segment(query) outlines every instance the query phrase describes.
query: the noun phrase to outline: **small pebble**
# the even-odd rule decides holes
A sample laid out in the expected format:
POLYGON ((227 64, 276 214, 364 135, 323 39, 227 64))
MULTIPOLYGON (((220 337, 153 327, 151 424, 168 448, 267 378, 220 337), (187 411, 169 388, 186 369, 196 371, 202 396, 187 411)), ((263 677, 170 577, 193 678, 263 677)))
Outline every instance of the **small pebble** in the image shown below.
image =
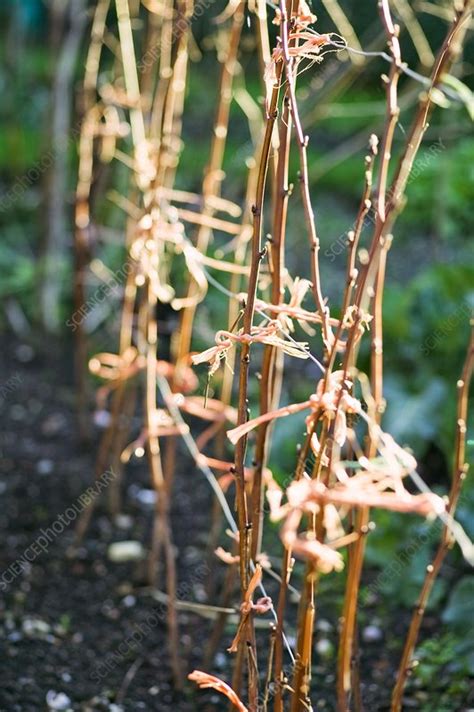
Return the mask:
POLYGON ((52 473, 54 469, 54 464, 52 460, 46 459, 42 459, 38 461, 36 468, 38 474, 43 475, 48 475, 52 473))
POLYGON ((49 690, 46 696, 46 702, 50 710, 67 710, 71 709, 71 700, 65 693, 61 692, 57 692, 53 690, 49 690))
POLYGON ((41 430, 42 434, 48 437, 52 437, 58 435, 64 430, 66 425, 66 421, 64 417, 61 413, 53 413, 45 419, 41 426, 41 430))
POLYGON ((141 543, 137 541, 123 541, 121 542, 116 542, 109 545, 107 554, 110 561, 117 563, 124 563, 122 562, 141 560, 144 556, 144 549, 141 543))
POLYGON ((142 489, 137 492, 136 497, 137 502, 145 508, 153 508, 156 502, 157 496, 155 491, 151 489, 142 489))
POLYGON ((330 622, 324 619, 319 619, 316 623, 316 629, 322 632, 327 633, 331 632, 333 629, 333 627, 330 622))
POLYGON ((126 607, 130 608, 135 606, 136 602, 136 597, 132 595, 127 595, 122 601, 123 605, 126 607))
POLYGON ((224 653, 220 652, 219 652, 215 654, 214 662, 215 664, 218 669, 223 669, 227 666, 228 662, 228 659, 224 653))
POLYGON ((47 623, 41 619, 25 618, 22 623, 22 629, 25 635, 32 637, 37 636, 44 636, 48 635, 51 631, 51 626, 47 623))
POLYGON ((100 428, 106 428, 110 424, 111 416, 109 412, 105 410, 99 410, 94 412, 93 419, 95 425, 100 428))
POLYGON ((325 638, 321 638, 323 639, 318 640, 316 644, 316 650, 318 654, 322 658, 326 659, 332 657, 334 652, 334 647, 330 640, 325 638))
POLYGON ((7 637, 10 642, 17 642, 21 640, 22 640, 23 636, 22 635, 19 631, 15 631, 11 633, 7 635, 7 637))
POLYGON ((377 626, 373 625, 368 625, 363 629, 362 634, 362 639, 367 643, 372 643, 380 641, 383 637, 383 633, 381 629, 377 626))
POLYGON ((153 509, 155 505, 156 501, 156 492, 152 489, 143 488, 135 484, 129 486, 127 491, 128 497, 141 507, 146 510, 153 509))
POLYGON ((193 584, 193 591, 195 599, 198 603, 204 603, 207 599, 207 593, 205 588, 203 584, 197 583, 193 584))
POLYGON ((15 350, 15 355, 17 360, 22 363, 27 363, 32 361, 35 355, 34 351, 30 345, 26 344, 20 344, 15 350))
POLYGON ((131 516, 124 514, 118 514, 115 518, 115 524, 118 528, 123 530, 130 529, 133 525, 133 519, 131 516))

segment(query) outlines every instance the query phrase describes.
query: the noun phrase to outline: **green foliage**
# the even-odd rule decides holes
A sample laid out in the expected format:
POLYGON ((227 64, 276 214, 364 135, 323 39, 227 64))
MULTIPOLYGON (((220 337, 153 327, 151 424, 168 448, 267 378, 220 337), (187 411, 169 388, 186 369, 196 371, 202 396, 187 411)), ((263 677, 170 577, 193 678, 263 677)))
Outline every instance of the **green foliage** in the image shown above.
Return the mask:
MULTIPOLYGON (((419 594, 425 576, 427 564, 431 561, 435 547, 439 540, 441 531, 440 522, 428 522, 414 516, 401 515, 382 510, 373 512, 372 518, 377 526, 367 539, 366 559, 368 564, 374 566, 376 572, 371 578, 365 590, 365 599, 369 592, 378 597, 382 596, 384 601, 389 600, 397 607, 401 605, 411 609, 419 594)), ((438 607, 446 591, 446 581, 439 578, 436 582, 428 603, 429 610, 438 607)))
POLYGON ((474 139, 466 138, 451 146, 447 144, 440 146, 434 142, 420 156, 418 160, 419 169, 417 177, 410 180, 407 189, 407 203, 399 225, 405 232, 409 225, 418 229, 429 230, 435 237, 439 237, 448 247, 451 241, 458 245, 462 244, 472 228, 472 219, 465 207, 474 200, 474 139))
POLYGON ((386 396, 388 403, 385 425, 395 437, 415 448, 419 454, 422 445, 431 440, 441 445, 447 455, 452 452, 455 411, 455 383, 460 373, 469 333, 469 316, 474 305, 474 265, 467 261, 463 264, 439 264, 429 267, 405 286, 388 286, 384 305, 385 351, 387 358, 386 396))
POLYGON ((461 579, 452 591, 449 598, 447 606, 444 611, 442 618, 444 622, 449 624, 456 630, 462 633, 466 631, 466 626, 474 625, 474 576, 466 576, 461 579))
POLYGON ((31 257, 26 254, 20 254, 9 245, 5 244, 0 251, 0 268, 3 276, 0 285, 0 298, 5 298, 33 290, 36 278, 35 275, 36 265, 31 257))
POLYGON ((410 679, 408 690, 419 702, 417 709, 421 712, 449 712, 459 712, 468 702, 472 702, 472 681, 465 677, 474 674, 472 663, 462 653, 462 640, 449 632, 427 640, 417 648, 415 657, 417 661, 410 679))

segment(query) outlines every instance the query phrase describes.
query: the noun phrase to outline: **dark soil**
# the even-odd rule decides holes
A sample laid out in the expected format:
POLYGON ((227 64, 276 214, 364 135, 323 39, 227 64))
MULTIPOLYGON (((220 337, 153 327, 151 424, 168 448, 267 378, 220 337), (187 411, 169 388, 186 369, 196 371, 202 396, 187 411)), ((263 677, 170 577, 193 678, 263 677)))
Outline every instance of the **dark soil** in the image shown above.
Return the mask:
MULTIPOLYGON (((118 564, 110 561, 107 554, 109 543, 130 539, 149 544, 153 507, 137 500, 137 491, 149 488, 146 464, 128 466, 123 487, 123 515, 113 523, 106 512, 106 502, 100 500, 84 542, 73 557, 71 551, 74 535, 74 522, 64 529, 50 544, 12 577, 17 559, 21 561, 32 543, 93 484, 96 443, 80 446, 76 431, 69 359, 59 347, 48 356, 36 354, 29 346, 14 343, 3 349, 2 382, 9 384, 0 403, 2 423, 0 473, 0 534, 5 545, 0 561, 0 617, 1 672, 0 711, 25 712, 52 709, 68 709, 84 711, 173 710, 181 712, 225 710, 224 699, 186 683, 183 693, 173 690, 166 640, 165 607, 155 600, 146 580, 146 560, 118 564)), ((205 557, 211 497, 207 483, 181 453, 174 489, 171 514, 179 575, 178 597, 185 601, 205 601, 205 588, 216 573, 208 568, 205 557)), ((363 667, 365 704, 368 712, 387 710, 397 656, 386 649, 384 639, 387 630, 392 638, 406 630, 406 612, 383 624, 382 638, 365 646, 363 667)), ((212 622, 187 610, 179 613, 183 679, 194 668, 202 668, 203 649, 212 629, 212 622)), ((334 710, 334 652, 321 650, 315 672, 315 709, 334 710)), ((327 619, 317 632, 317 641, 323 637, 334 646, 340 598, 324 591, 318 620, 327 619)), ((233 631, 228 629, 210 671, 230 680, 229 656, 225 651, 233 631)), ((426 632, 436 621, 427 620, 426 632)), ((269 592, 275 594, 270 581, 269 592)))
MULTIPOLYGON (((69 708, 76 710, 196 710, 203 696, 189 684, 184 694, 173 693, 168 662, 163 605, 154 600, 146 582, 145 561, 122 564, 109 562, 106 549, 111 542, 123 540, 149 541, 153 506, 139 506, 134 495, 139 488, 149 488, 146 468, 130 468, 124 487, 124 511, 129 517, 116 526, 110 520, 101 501, 77 557, 69 555, 74 538, 74 521, 51 542, 46 550, 31 561, 11 583, 13 565, 40 534, 41 529, 47 530, 93 483, 95 445, 79 446, 75 424, 73 395, 67 370, 56 356, 34 356, 28 347, 16 345, 3 355, 2 383, 10 382, 12 387, 0 403, 2 423, 0 473, 1 508, 0 527, 4 546, 0 562, 3 575, 0 596, 1 674, 0 709, 10 712, 48 709, 46 699, 63 692, 71 701, 69 708), (117 653, 115 665, 109 672, 102 663, 107 653, 117 653), (135 673, 128 684, 127 674, 134 665, 135 673), (157 613, 149 625, 145 622, 152 612, 157 613), (136 634, 145 623, 146 635, 136 634)), ((199 565, 205 545, 204 515, 210 508, 210 495, 204 482, 198 482, 195 471, 185 472, 186 482, 178 480, 179 495, 173 498, 172 518, 178 555, 179 589, 190 600, 202 600, 206 568, 199 565)), ((201 620, 183 613, 181 631, 183 674, 199 664, 206 632, 201 620)), ((216 709, 205 705, 200 709, 216 709)))

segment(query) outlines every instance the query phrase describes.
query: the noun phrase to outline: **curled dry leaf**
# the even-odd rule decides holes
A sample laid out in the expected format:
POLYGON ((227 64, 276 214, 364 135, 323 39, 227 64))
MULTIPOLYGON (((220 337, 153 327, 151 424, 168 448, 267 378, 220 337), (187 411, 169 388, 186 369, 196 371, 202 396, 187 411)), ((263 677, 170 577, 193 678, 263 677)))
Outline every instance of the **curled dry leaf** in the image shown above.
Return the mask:
POLYGON ((340 539, 345 535, 340 516, 335 505, 327 504, 324 508, 324 527, 326 531, 327 537, 331 545, 339 539, 340 539))
MULTIPOLYGON (((311 11, 309 6, 306 0, 300 0, 298 7, 298 10, 294 17, 294 21, 296 28, 301 29, 305 28, 310 24, 316 22, 317 18, 311 11)), ((281 13, 278 7, 275 11, 275 16, 272 22, 276 25, 280 27, 281 21, 281 13)))
MULTIPOLYGON (((350 395, 346 389, 352 386, 352 382, 344 378, 344 371, 336 371, 329 376, 327 390, 325 390, 325 382, 322 378, 318 384, 316 392, 307 401, 282 407, 259 416, 227 432, 227 437, 235 445, 242 437, 261 424, 277 419, 308 409, 312 411, 306 420, 307 430, 314 429, 315 422, 323 414, 330 420, 336 417, 336 413, 341 413, 336 424, 337 441, 341 446, 346 439, 347 431, 345 413, 359 413, 361 409, 360 401, 350 395)), ((311 443, 314 453, 319 454, 319 442, 315 435, 311 443)))
POLYGON ((248 708, 243 704, 235 692, 228 684, 216 677, 195 669, 191 674, 188 675, 188 679, 195 682, 201 689, 211 688, 222 694, 229 699, 229 700, 239 712, 248 712, 248 708))
POLYGON ((149 437, 164 437, 180 435, 184 434, 187 430, 188 426, 185 424, 176 424, 168 412, 163 409, 155 409, 149 412, 149 427, 143 428, 138 438, 133 441, 122 451, 120 458, 122 463, 128 463, 133 454, 139 457, 143 455, 145 450, 145 446, 148 441, 149 437))
POLYGON ((132 376, 145 366, 145 358, 139 355, 136 347, 129 347, 121 355, 103 352, 95 355, 89 362, 89 370, 95 375, 106 380, 113 381, 123 381, 132 376))
MULTIPOLYGON (((219 559, 225 564, 232 565, 239 562, 241 556, 232 554, 219 546, 214 552, 219 559)), ((271 569, 271 563, 266 553, 262 552, 257 556, 258 562, 262 568, 267 570, 271 569)), ((267 612, 265 611, 259 610, 257 613, 267 612)), ((271 604, 271 599, 268 599, 270 602, 271 604)), ((257 600, 257 605, 259 602, 257 600)))
POLYGON ((183 222, 178 219, 179 212, 172 206, 168 206, 167 211, 156 207, 141 217, 138 223, 135 237, 130 247, 130 254, 137 264, 137 282, 140 286, 145 280, 149 280, 155 297, 163 303, 169 303, 176 310, 199 303, 204 297, 207 291, 207 279, 195 249, 187 239, 183 222), (169 250, 183 255, 189 275, 195 286, 192 297, 181 298, 176 296, 174 288, 171 286, 169 273, 170 261, 168 254, 169 250))
MULTIPOLYGON (((89 362, 89 369, 94 375, 110 382, 97 391, 97 402, 99 407, 103 407, 109 393, 121 383, 133 377, 146 366, 146 358, 134 347, 129 347, 121 355, 103 352, 92 357, 89 362)), ((177 367, 170 363, 162 360, 156 360, 156 373, 173 382, 175 388, 181 391, 176 397, 186 400, 181 393, 188 393, 196 389, 199 382, 196 375, 190 367, 186 366, 177 367)), ((232 423, 236 419, 229 418, 232 423)), ((229 407, 228 414, 233 410, 229 407)))
POLYGON ((227 437, 234 445, 245 435, 261 424, 267 422, 294 414, 310 407, 311 403, 309 400, 301 403, 289 405, 269 412, 255 418, 227 432, 227 437))
POLYGON ((273 520, 281 509, 281 504, 283 496, 283 490, 274 479, 270 471, 269 476, 265 479, 266 491, 266 497, 269 504, 270 512, 270 518, 273 520))
POLYGON ((277 335, 280 327, 277 321, 273 320, 264 326, 257 326, 252 328, 251 334, 240 332, 236 334, 223 330, 218 331, 215 336, 216 346, 210 348, 198 354, 192 355, 192 361, 195 366, 206 362, 210 364, 209 371, 211 376, 218 370, 221 361, 226 358, 228 352, 235 343, 247 344, 260 343, 273 346, 280 349, 288 355, 295 357, 304 359, 308 358, 307 345, 305 342, 288 342, 284 340, 277 335))
POLYGON ((271 598, 267 596, 257 599, 256 604, 252 604, 252 611, 258 615, 262 615, 268 612, 272 609, 273 604, 271 598))
POLYGON ((295 538, 292 545, 292 550, 295 555, 306 559, 312 561, 321 573, 326 574, 335 571, 340 572, 344 567, 344 561, 342 555, 327 545, 322 543, 315 539, 306 539, 300 536, 295 538))
POLYGON ((244 612, 250 612, 252 605, 252 598, 255 591, 258 586, 261 582, 262 576, 262 568, 260 564, 257 564, 254 572, 251 578, 246 592, 244 596, 244 600, 241 605, 241 610, 244 612))
POLYGON ((220 545, 214 552, 217 557, 225 564, 232 565, 238 562, 240 558, 239 555, 234 555, 227 551, 223 549, 220 545))
MULTIPOLYGON (((330 34, 320 34, 309 31, 302 31, 289 34, 289 41, 299 41, 303 43, 296 46, 290 46, 288 49, 289 56, 301 59, 306 58, 306 59, 317 60, 319 57, 321 48, 332 43, 330 34)), ((284 60, 284 53, 283 48, 280 44, 273 50, 272 58, 275 63, 284 60)))
POLYGON ((395 511, 418 514, 422 516, 437 515, 444 512, 446 507, 443 499, 434 493, 424 493, 413 495, 404 489, 400 489, 398 472, 391 478, 383 471, 383 479, 375 472, 362 471, 352 477, 348 478, 342 483, 329 487, 319 481, 304 478, 291 484, 286 493, 289 506, 293 509, 314 512, 314 505, 323 506, 329 504, 346 507, 376 507, 395 511), (398 491, 392 491, 388 488, 395 488, 396 484, 398 491))
POLYGON ((303 513, 303 509, 292 509, 288 515, 282 528, 281 535, 282 541, 286 547, 291 549, 294 554, 311 561, 316 568, 322 573, 329 573, 334 570, 338 571, 342 570, 344 563, 341 554, 325 544, 320 542, 313 537, 309 538, 303 534, 298 535, 298 527, 301 521, 303 513))
POLYGON ((173 381, 174 387, 182 393, 188 393, 194 391, 198 387, 199 381, 194 371, 189 366, 185 365, 176 366, 164 360, 157 360, 157 374, 163 376, 169 381, 173 381))
POLYGON ((230 647, 228 648, 228 652, 235 653, 238 649, 241 637, 247 625, 250 616, 252 612, 258 614, 263 614, 271 610, 273 606, 271 598, 267 596, 258 599, 256 603, 253 603, 252 599, 255 591, 262 579, 262 566, 258 563, 252 576, 240 607, 241 615, 241 619, 235 636, 230 647))
POLYGON ((189 414, 208 421, 221 423, 227 420, 232 423, 235 423, 237 419, 237 413, 236 409, 221 402, 215 399, 207 398, 204 407, 203 402, 203 398, 199 396, 193 396, 183 397, 180 393, 175 395, 176 405, 183 411, 189 414))

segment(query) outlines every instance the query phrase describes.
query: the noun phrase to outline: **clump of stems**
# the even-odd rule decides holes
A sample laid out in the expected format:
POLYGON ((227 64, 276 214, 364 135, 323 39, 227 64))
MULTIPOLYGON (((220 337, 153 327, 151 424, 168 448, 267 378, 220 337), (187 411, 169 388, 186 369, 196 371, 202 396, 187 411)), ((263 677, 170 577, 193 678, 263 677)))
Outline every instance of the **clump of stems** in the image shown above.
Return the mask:
MULTIPOLYGON (((109 417, 100 445, 96 470, 97 478, 110 464, 120 473, 131 457, 147 456, 156 499, 148 574, 153 586, 163 573, 168 599, 167 623, 170 658, 176 686, 183 684, 176 601, 177 575, 170 508, 180 437, 217 495, 212 517, 211 548, 213 552, 220 537, 221 507, 231 531, 233 551, 217 548, 219 559, 229 565, 218 620, 207 650, 209 662, 219 641, 234 593, 234 581, 239 578, 240 618, 229 652, 236 657, 232 686, 205 672, 193 671, 189 679, 222 693, 240 712, 266 710, 301 712, 312 709, 313 644, 320 577, 334 570, 345 576, 346 586, 340 625, 336 691, 339 712, 362 709, 357 656, 357 612, 371 508, 442 518, 444 527, 438 551, 429 567, 406 640, 391 709, 398 712, 425 608, 434 580, 453 541, 453 518, 466 470, 465 445, 468 394, 474 359, 472 338, 459 387, 454 473, 448 504, 428 490, 410 494, 406 480, 419 481, 416 460, 384 431, 383 298, 388 257, 409 177, 443 78, 459 54, 471 9, 469 0, 453 3, 454 18, 440 49, 395 166, 395 134, 400 115, 399 84, 407 70, 388 0, 377 3, 390 69, 382 78, 385 89, 385 120, 379 135, 368 135, 361 198, 353 227, 347 234, 347 266, 338 313, 324 295, 319 236, 309 173, 310 138, 304 132, 297 91, 298 77, 304 69, 317 71, 327 52, 341 51, 357 41, 338 3, 325 3, 339 30, 351 37, 314 30, 315 18, 306 0, 280 0, 274 18, 279 33, 271 49, 265 3, 232 0, 215 22, 226 31, 209 157, 199 194, 175 187, 182 143, 184 105, 192 43, 191 23, 196 7, 192 0, 167 0, 157 3, 97 0, 85 72, 76 199, 76 257, 75 296, 77 309, 85 302, 87 271, 91 263, 94 193, 101 190, 94 172, 99 161, 124 165, 130 174, 126 193, 107 194, 126 212, 125 247, 129 268, 123 290, 118 353, 99 353, 89 361, 90 370, 107 383, 98 390, 98 405, 109 417), (261 139, 249 168, 245 208, 223 197, 225 152, 246 11, 250 13, 257 38, 264 93, 261 139), (305 414, 306 431, 293 468, 283 487, 276 482, 269 466, 274 422, 298 413, 305 414), (293 209, 289 167, 292 147, 299 160, 298 184, 308 246, 308 278, 290 275, 285 259, 292 248, 287 219, 293 209), (212 283, 229 298, 228 322, 216 331, 215 342, 199 353, 192 351, 195 317, 212 283), (285 365, 293 358, 310 359, 321 373, 302 402, 280 405, 285 365), (293 652, 285 628, 295 558, 305 561, 293 652), (269 566, 263 547, 266 500, 272 520, 281 522, 281 564, 279 574, 269 566), (179 314, 179 327, 172 337, 169 359, 159 359, 160 328, 156 309, 164 303, 179 314), (198 380, 191 367, 207 363, 209 380, 223 375, 216 397, 197 398, 198 380), (259 363, 258 415, 250 419, 248 400, 255 364, 259 363), (256 633, 256 622, 269 615, 274 617, 266 647, 256 633), (366 339, 370 345, 370 376, 359 371, 359 349, 366 339), (268 574, 279 580, 279 593, 274 603, 265 591, 264 580, 268 574), (318 334, 320 361, 312 352, 314 343, 293 338, 298 325, 310 339, 318 334), (142 11, 145 24, 141 61, 134 21, 142 11), (212 248, 217 235, 230 241, 228 260, 212 248), (183 289, 170 276, 178 260, 184 264, 183 289), (182 415, 204 422, 195 439, 182 415), (236 523, 225 496, 235 483, 236 523), (112 67, 109 82, 98 71, 106 55, 112 67), (131 437, 133 418, 138 415, 141 428, 131 437), (212 278, 211 269, 221 274, 221 281, 212 278), (234 390, 233 363, 238 371, 234 390)), ((77 378, 81 394, 85 392, 86 331, 81 324, 77 330, 77 378)), ((412 25, 413 39, 426 64, 431 56, 420 28, 412 25)), ((109 511, 115 516, 121 509, 120 477, 109 495, 109 511)), ((92 514, 92 503, 78 522, 77 539, 84 535, 92 514)), ((86 399, 78 403, 84 424, 86 399)), ((412 17, 403 2, 399 14, 412 17)))

